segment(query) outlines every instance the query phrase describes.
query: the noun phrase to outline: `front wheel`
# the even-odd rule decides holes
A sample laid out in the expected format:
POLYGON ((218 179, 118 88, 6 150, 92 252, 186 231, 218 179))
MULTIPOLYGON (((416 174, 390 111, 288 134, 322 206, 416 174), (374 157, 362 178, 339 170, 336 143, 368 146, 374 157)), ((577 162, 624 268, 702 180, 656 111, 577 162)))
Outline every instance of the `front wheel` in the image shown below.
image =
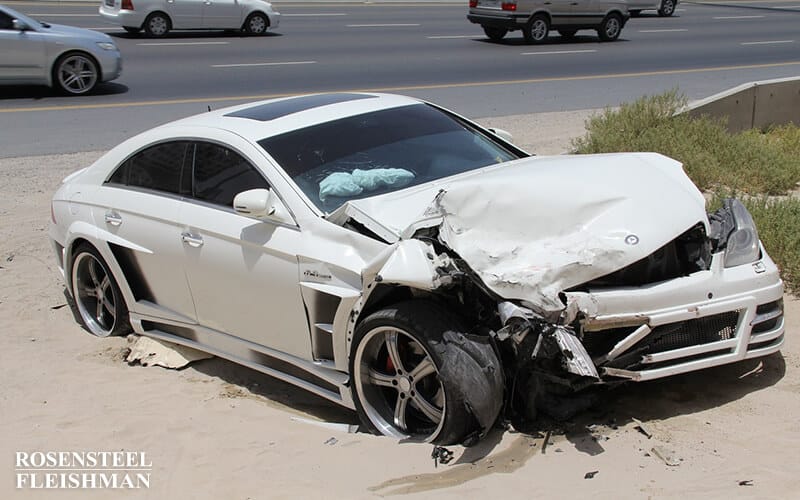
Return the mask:
POLYGON ((615 41, 619 36, 622 29, 622 18, 617 14, 609 14, 603 21, 598 31, 598 35, 602 41, 615 41))
POLYGON ((662 0, 661 6, 658 11, 658 15, 661 17, 667 17, 672 16, 674 12, 676 7, 675 0, 662 0))
POLYGON ((357 411, 364 425, 373 432, 400 439, 447 445, 459 443, 470 444, 490 429, 501 409, 503 398, 502 369, 488 338, 465 335, 459 321, 434 303, 418 300, 403 303, 375 312, 362 321, 356 329, 350 359, 351 388, 357 411))
POLYGON ((71 291, 82 322, 89 332, 99 337, 106 337, 114 335, 122 335, 131 331, 128 315, 128 310, 118 285, 103 258, 95 248, 87 244, 82 244, 76 248, 72 258, 71 271, 71 291))
POLYGON ((484 26, 483 28, 484 32, 489 39, 496 41, 503 39, 508 32, 508 29, 484 26))
POLYGON ((99 81, 99 70, 97 65, 93 59, 86 53, 68 53, 59 58, 53 68, 53 80, 54 84, 60 92, 70 95, 80 95, 88 93, 93 89, 99 81))
POLYGON ((245 22, 244 28, 245 32, 249 34, 256 35, 264 34, 269 26, 269 22, 267 18, 263 14, 259 13, 254 13, 249 16, 245 22))
POLYGON ((542 15, 536 15, 528 22, 523 30, 523 35, 527 43, 539 44, 545 41, 549 32, 549 23, 547 18, 542 15))

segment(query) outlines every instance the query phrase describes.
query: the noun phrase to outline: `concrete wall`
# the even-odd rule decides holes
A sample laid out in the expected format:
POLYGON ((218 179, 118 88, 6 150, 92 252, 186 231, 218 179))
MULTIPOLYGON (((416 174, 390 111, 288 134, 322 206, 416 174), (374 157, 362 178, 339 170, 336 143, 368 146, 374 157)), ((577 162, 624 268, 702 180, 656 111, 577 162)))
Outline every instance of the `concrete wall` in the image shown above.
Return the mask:
POLYGON ((764 128, 770 125, 777 125, 791 123, 800 126, 800 76, 796 77, 747 83, 707 98, 691 103, 686 112, 693 116, 705 115, 728 118, 728 128, 732 133, 752 128, 764 128))

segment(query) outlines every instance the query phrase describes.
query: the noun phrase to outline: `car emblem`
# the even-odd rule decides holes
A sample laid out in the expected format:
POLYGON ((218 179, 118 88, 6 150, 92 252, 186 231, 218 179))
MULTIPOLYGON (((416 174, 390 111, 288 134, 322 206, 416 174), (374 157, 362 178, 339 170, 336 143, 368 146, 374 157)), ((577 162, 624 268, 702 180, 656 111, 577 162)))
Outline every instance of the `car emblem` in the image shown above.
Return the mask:
POLYGON ((633 245, 637 245, 639 242, 639 237, 634 234, 630 234, 624 240, 626 244, 633 246, 633 245))

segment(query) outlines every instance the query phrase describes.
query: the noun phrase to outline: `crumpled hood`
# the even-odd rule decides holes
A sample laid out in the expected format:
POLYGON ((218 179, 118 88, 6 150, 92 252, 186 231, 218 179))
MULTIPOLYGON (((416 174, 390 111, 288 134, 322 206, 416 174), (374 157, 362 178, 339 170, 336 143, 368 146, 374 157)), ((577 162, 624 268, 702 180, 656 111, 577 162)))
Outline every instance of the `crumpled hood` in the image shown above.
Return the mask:
POLYGON ((616 271, 649 255, 699 222, 707 224, 704 198, 683 171, 679 162, 653 152, 531 158, 490 167, 430 184, 348 203, 333 216, 348 215, 392 241, 410 237, 418 228, 439 226, 441 241, 459 255, 492 291, 507 299, 519 299, 542 314, 563 310, 564 306, 558 295, 564 290, 616 271))

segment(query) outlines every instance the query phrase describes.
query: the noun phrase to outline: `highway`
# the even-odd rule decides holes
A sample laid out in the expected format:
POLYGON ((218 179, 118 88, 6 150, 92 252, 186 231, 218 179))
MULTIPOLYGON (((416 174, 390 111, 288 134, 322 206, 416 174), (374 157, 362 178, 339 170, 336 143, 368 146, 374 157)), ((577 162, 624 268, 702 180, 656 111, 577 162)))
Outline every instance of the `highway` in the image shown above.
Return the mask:
POLYGON ((480 27, 466 21, 466 5, 306 4, 274 4, 283 16, 280 27, 266 36, 250 37, 220 32, 174 32, 162 40, 131 35, 102 21, 94 4, 52 4, 37 2, 6 2, 12 7, 45 22, 74 25, 103 31, 113 36, 125 59, 122 78, 99 86, 94 96, 60 97, 45 88, 0 87, 0 157, 106 149, 134 133, 175 118, 218 107, 266 97, 325 91, 368 90, 401 93, 430 99, 473 118, 537 112, 605 107, 675 87, 694 100, 748 81, 800 75, 800 0, 714 4, 680 3, 675 17, 659 18, 654 13, 629 20, 618 42, 601 43, 593 31, 582 31, 569 43, 555 35, 544 45, 524 45, 520 32, 510 33, 501 43, 487 41, 480 27))

